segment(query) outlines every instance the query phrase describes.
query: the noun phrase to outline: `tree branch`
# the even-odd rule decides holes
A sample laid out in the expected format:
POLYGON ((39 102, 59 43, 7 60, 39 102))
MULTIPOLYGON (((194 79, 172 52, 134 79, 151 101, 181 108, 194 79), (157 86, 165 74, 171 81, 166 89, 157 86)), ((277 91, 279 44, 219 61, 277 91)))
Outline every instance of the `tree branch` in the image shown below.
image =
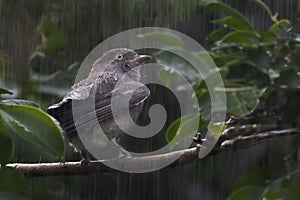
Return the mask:
MULTIPOLYGON (((26 177, 33 177, 67 175, 85 175, 102 172, 117 171, 111 168, 102 163, 105 161, 92 161, 84 165, 79 162, 51 163, 31 163, 33 164, 17 163, 8 164, 5 166, 14 168, 18 170, 26 177)), ((247 147, 273 138, 278 137, 300 134, 300 130, 295 128, 291 129, 274 130, 257 134, 246 136, 239 136, 235 138, 222 142, 220 146, 215 146, 209 155, 215 154, 221 151, 224 151, 228 149, 238 149, 247 147)), ((141 165, 141 163, 153 163, 165 161, 167 159, 177 158, 179 156, 181 157, 167 167, 174 167, 179 165, 183 165, 189 163, 198 158, 198 152, 201 147, 199 146, 188 149, 173 152, 160 155, 149 156, 145 157, 123 158, 121 162, 125 161, 129 166, 133 166, 138 169, 141 165)))

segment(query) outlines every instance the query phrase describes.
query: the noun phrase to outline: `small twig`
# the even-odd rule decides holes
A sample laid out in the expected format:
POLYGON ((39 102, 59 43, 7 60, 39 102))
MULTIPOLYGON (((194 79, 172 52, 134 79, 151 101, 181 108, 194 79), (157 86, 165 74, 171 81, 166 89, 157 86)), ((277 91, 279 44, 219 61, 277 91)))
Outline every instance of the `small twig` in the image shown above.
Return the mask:
POLYGON ((237 147, 244 145, 250 146, 251 145, 256 144, 259 142, 264 141, 268 139, 272 139, 276 137, 283 136, 293 135, 298 134, 300 133, 300 130, 295 128, 291 128, 293 129, 289 129, 273 130, 257 134, 250 135, 248 136, 238 137, 231 140, 224 141, 221 145, 221 148, 232 148, 234 147, 240 149, 237 147))

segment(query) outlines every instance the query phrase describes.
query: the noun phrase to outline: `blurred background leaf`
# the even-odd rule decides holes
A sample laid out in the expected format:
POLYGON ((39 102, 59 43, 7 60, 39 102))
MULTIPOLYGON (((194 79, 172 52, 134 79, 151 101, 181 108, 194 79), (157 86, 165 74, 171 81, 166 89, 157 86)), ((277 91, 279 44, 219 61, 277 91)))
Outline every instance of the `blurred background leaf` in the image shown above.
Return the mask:
POLYGON ((0 191, 3 192, 22 192, 25 190, 26 186, 25 178, 20 174, 20 172, 15 169, 6 167, 1 167, 0 170, 0 191))
POLYGON ((12 158, 14 149, 14 145, 12 140, 9 134, 9 131, 7 127, 3 124, 3 121, 0 117, 0 144, 1 148, 0 155, 0 162, 1 166, 9 162, 10 162, 11 158, 12 158))

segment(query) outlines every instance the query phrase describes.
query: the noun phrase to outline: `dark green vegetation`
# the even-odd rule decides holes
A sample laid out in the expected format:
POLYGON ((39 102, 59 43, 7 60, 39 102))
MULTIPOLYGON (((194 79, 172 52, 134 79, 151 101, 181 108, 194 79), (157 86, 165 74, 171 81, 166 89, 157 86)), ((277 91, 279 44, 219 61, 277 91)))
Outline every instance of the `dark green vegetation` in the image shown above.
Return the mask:
MULTIPOLYGON (((1 72, 0 81, 1 85, 0 92, 0 159, 1 165, 10 162, 49 162, 58 161, 64 158, 64 145, 58 128, 50 117, 42 111, 50 104, 58 100, 71 85, 80 63, 93 47, 109 36, 124 30, 141 26, 157 26, 178 28, 179 22, 186 22, 203 11, 212 21, 201 28, 210 27, 208 35, 206 31, 207 54, 199 54, 200 57, 210 55, 218 67, 224 81, 227 98, 228 116, 234 116, 234 123, 227 126, 253 125, 264 126, 272 125, 272 130, 300 127, 300 113, 299 109, 300 95, 300 38, 299 29, 287 19, 283 19, 260 0, 245 1, 257 10, 264 12, 268 22, 263 28, 255 26, 253 22, 256 12, 250 17, 224 3, 192 1, 188 4, 184 1, 178 1, 175 5, 170 1, 126 1, 25 1, 21 4, 16 1, 1 0, 0 5, 1 16, 0 33, 1 72), (132 13, 138 13, 138 18, 133 19, 132 13), (6 90, 2 83, 12 90, 6 90), (19 41, 15 45, 10 41, 19 41), (38 102, 42 109, 37 104, 32 102, 38 102)), ((142 190, 140 183, 154 185, 144 190, 158 190, 156 198, 177 197, 188 196, 189 192, 195 192, 197 197, 239 199, 298 199, 300 195, 298 189, 300 180, 299 167, 299 136, 293 136, 285 139, 273 140, 268 143, 255 146, 248 150, 243 149, 236 152, 227 152, 197 161, 191 165, 167 171, 160 171, 141 176, 124 174, 116 175, 122 183, 116 183, 114 178, 103 175, 96 175, 92 177, 66 177, 59 179, 47 179, 47 183, 41 179, 27 181, 15 170, 3 166, 0 170, 0 191, 21 191, 30 196, 54 198, 71 198, 80 194, 82 198, 109 197, 117 188, 128 197, 136 196, 140 199, 152 196, 145 192, 135 193, 142 190), (182 181, 188 183, 187 188, 171 178, 179 172, 182 176, 182 181), (103 194, 88 194, 98 190, 107 192, 103 194), (198 192, 199 188, 210 192, 198 192), (170 184, 169 188, 165 188, 165 184, 170 184)), ((155 54, 155 59, 170 66, 186 74, 193 86, 202 109, 201 113, 202 119, 199 123, 199 128, 206 127, 209 114, 209 95, 204 82, 192 75, 189 64, 169 53, 160 51, 155 54)), ((179 119, 170 125, 166 135, 168 140, 181 133, 177 130, 179 119)), ((73 152, 66 145, 67 151, 66 160, 77 160, 73 152)), ((170 35, 168 39, 162 39, 175 46, 182 43, 170 35)), ((166 82, 171 82, 172 74, 167 71, 160 74, 166 82)), ((183 118, 187 128, 191 117, 183 118)), ((158 35, 152 37, 158 39, 163 37, 158 35)))

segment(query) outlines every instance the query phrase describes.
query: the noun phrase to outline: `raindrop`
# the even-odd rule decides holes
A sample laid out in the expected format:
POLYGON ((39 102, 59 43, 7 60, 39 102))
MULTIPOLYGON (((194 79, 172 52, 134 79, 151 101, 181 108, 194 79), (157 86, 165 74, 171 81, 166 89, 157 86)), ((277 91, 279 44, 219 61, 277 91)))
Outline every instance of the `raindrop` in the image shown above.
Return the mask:
POLYGON ((288 62, 291 60, 287 57, 284 57, 284 59, 287 63, 288 62))
POLYGON ((272 53, 270 51, 266 51, 266 54, 270 57, 272 57, 272 53))

